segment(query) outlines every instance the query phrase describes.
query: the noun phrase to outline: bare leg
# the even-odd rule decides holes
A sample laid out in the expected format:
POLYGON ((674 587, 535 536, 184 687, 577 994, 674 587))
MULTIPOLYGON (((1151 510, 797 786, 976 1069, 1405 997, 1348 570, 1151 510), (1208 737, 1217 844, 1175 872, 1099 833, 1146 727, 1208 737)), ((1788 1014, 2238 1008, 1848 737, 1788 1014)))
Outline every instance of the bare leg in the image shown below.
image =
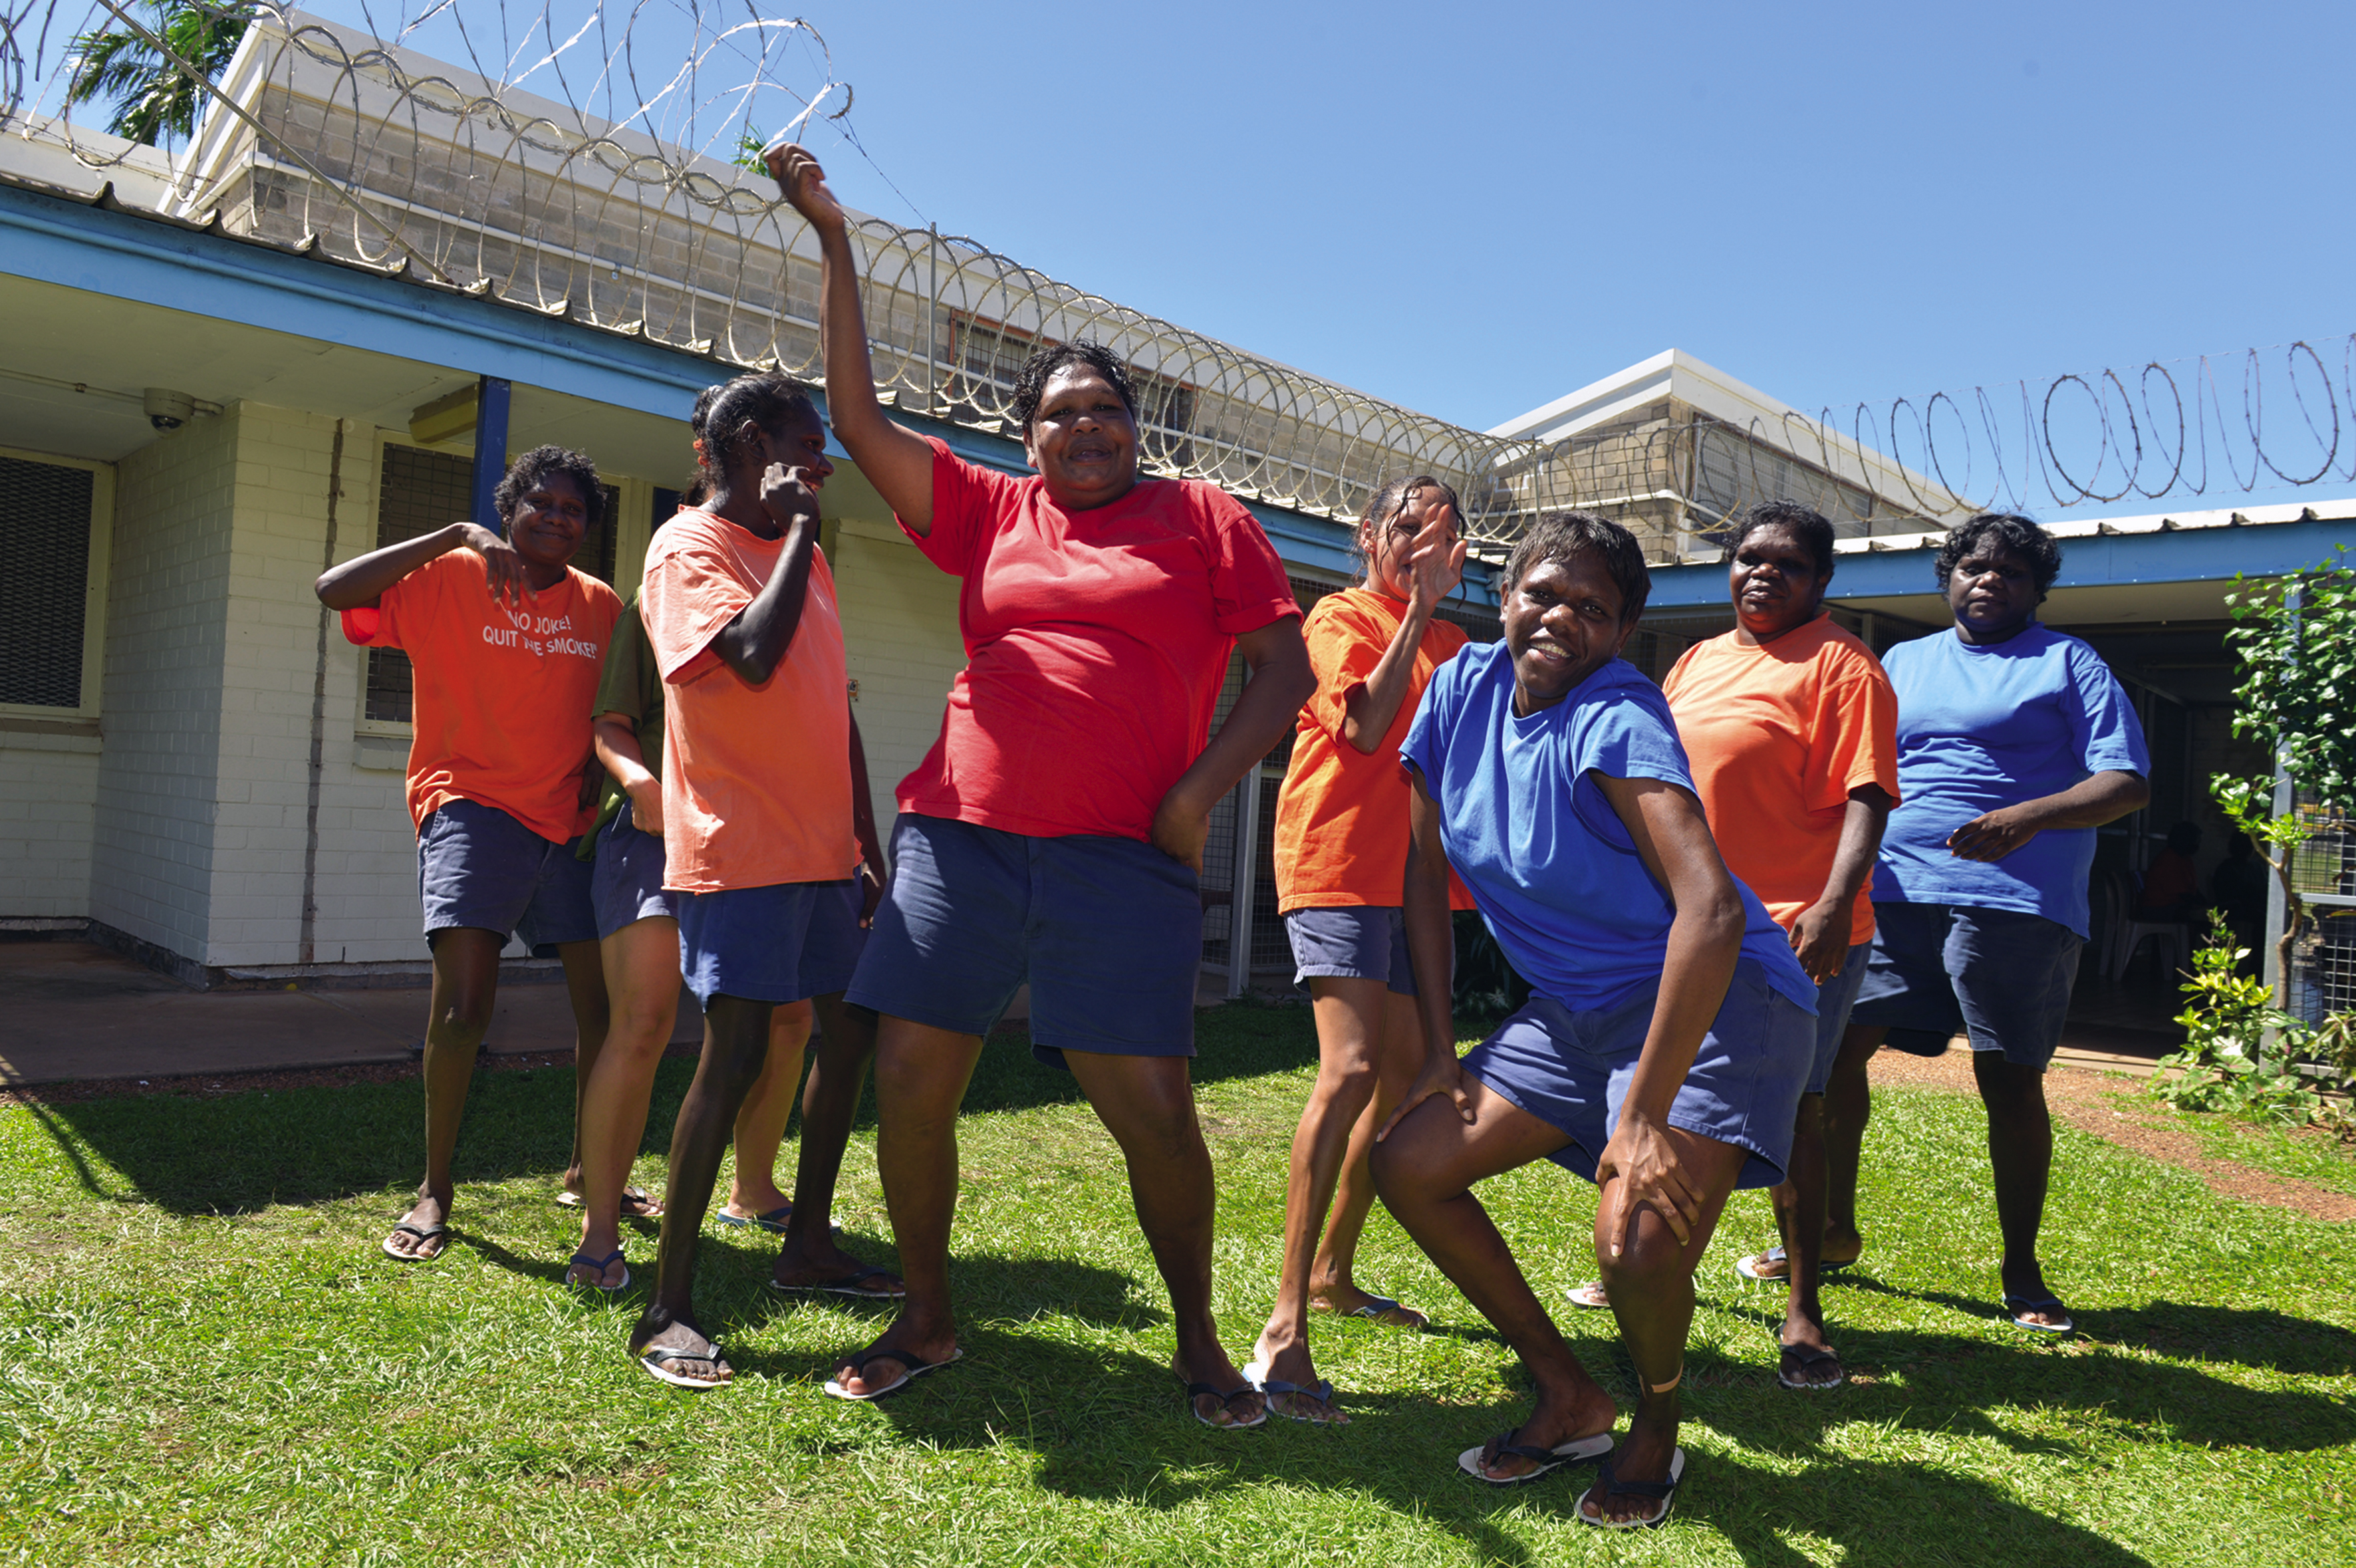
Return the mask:
POLYGON ((787 1205, 788 1197, 778 1190, 774 1177, 776 1156, 799 1085, 813 1014, 810 1002, 778 1004, 770 1015, 768 1052, 764 1070, 748 1094, 735 1122, 734 1139, 735 1161, 727 1211, 742 1218, 756 1218, 787 1205))
MULTIPOLYGON (((1185 1057, 1141 1057, 1066 1050, 1066 1060, 1094 1109, 1123 1153, 1135 1211, 1173 1303, 1177 1348, 1174 1368, 1186 1381, 1208 1383, 1222 1391, 1240 1389, 1245 1381, 1219 1342, 1211 1308, 1212 1250, 1216 1202, 1213 1169, 1196 1113, 1188 1061, 1185 1057)), ((1262 1402, 1256 1393, 1225 1402, 1211 1395, 1197 1396, 1197 1413, 1217 1424, 1257 1419, 1262 1402)))
MULTIPOLYGON (((1682 1247, 1659 1215, 1644 1206, 1625 1223, 1620 1255, 1612 1257, 1603 1222, 1614 1206, 1616 1181, 1604 1188, 1598 1211, 1595 1255, 1640 1388, 1638 1408, 1613 1463, 1618 1477, 1631 1481, 1663 1481, 1669 1475, 1681 1413, 1679 1385, 1695 1301, 1692 1277, 1748 1155, 1743 1149, 1673 1128, 1666 1131, 1681 1163, 1701 1192, 1700 1218, 1682 1247)), ((1582 1514, 1621 1520, 1645 1516, 1657 1506, 1649 1498, 1622 1497, 1605 1499, 1600 1483, 1580 1502, 1582 1514)))
POLYGON ((1862 1143, 1871 1111, 1868 1065, 1888 1032, 1885 1027, 1851 1024, 1847 1029, 1825 1092, 1823 1112, 1826 1165, 1826 1222, 1822 1257, 1837 1262, 1851 1262, 1863 1252, 1856 1209, 1862 1143))
MULTIPOLYGON (((1825 1234, 1826 1176, 1824 1095, 1801 1095, 1786 1181, 1771 1190, 1787 1261, 1788 1282, 1785 1320, 1778 1337, 1787 1349, 1818 1352, 1830 1351, 1818 1291, 1825 1234)), ((1791 1364, 1783 1369, 1784 1375, 1801 1382, 1829 1383, 1841 1374, 1837 1363, 1819 1361, 1807 1365, 1791 1364)))
MULTIPOLYGON (((716 994, 705 1006, 706 1031, 701 1057, 674 1127, 659 1250, 654 1296, 631 1333, 630 1344, 634 1354, 655 1343, 670 1349, 710 1349, 710 1339, 694 1322, 692 1283, 698 1240, 722 1158, 744 1101, 767 1061, 771 1003, 716 994)), ((686 1376, 727 1375, 725 1364, 715 1356, 671 1363, 673 1369, 686 1376)))
MULTIPOLYGON (((476 1060, 496 999, 499 952, 506 940, 498 933, 479 928, 444 928, 429 937, 434 972, 423 1067, 425 1094, 426 1173, 416 1202, 402 1219, 420 1228, 446 1222, 453 1198, 452 1159, 476 1060)), ((387 1245, 418 1260, 437 1256, 447 1243, 443 1236, 422 1240, 405 1232, 394 1231, 387 1245)))
MULTIPOLYGON (((1332 1214, 1309 1274, 1311 1305, 1335 1313, 1355 1312, 1370 1299, 1354 1279, 1355 1254, 1376 1197, 1369 1165, 1375 1135, 1411 1084, 1423 1058, 1423 1030, 1414 998, 1386 991, 1374 1098, 1351 1127, 1347 1153, 1333 1196, 1332 1214)), ((1424 1316, 1410 1307, 1382 1315, 1378 1321, 1404 1326, 1423 1326, 1424 1316)))
MULTIPOLYGON (((580 1142, 585 1153, 582 1168, 583 1234, 578 1251, 602 1259, 619 1250, 618 1210, 631 1165, 642 1143, 654 1079, 675 1022, 680 983, 677 921, 659 915, 634 922, 600 943, 600 956, 611 1000, 612 1019, 606 1040, 587 1076, 580 1111, 580 1142)), ((596 1273, 599 1283, 618 1284, 626 1265, 620 1261, 596 1273)), ((567 1277, 587 1283, 588 1265, 574 1264, 567 1277)))
MULTIPOLYGON (((937 1029, 886 1015, 878 1021, 875 1070, 879 1117, 878 1167, 906 1283, 906 1298, 897 1317, 868 1349, 897 1348, 933 1363, 948 1358, 957 1348, 957 1327, 948 1283, 948 1241, 955 1209, 958 1173, 956 1119, 981 1047, 980 1036, 937 1029)), ((853 1394, 864 1394, 899 1380, 906 1366, 885 1356, 870 1363, 864 1372, 852 1373, 847 1359, 837 1367, 836 1381, 853 1394)))
MULTIPOLYGON (((1609 1431, 1617 1416, 1614 1402, 1581 1366, 1537 1296, 1509 1247, 1472 1189, 1478 1182, 1547 1156, 1569 1143, 1563 1133, 1515 1106, 1475 1079, 1467 1079, 1475 1119, 1467 1124, 1444 1096, 1418 1106, 1373 1153, 1373 1175, 1384 1204, 1409 1235, 1516 1353, 1536 1386, 1536 1403, 1515 1440, 1546 1448, 1609 1431)), ((1505 1480, 1534 1467, 1526 1459, 1493 1453, 1486 1456, 1488 1474, 1505 1480)))
MULTIPOLYGON (((1988 1140, 2004 1253, 2000 1271, 2004 1293, 2034 1300, 2050 1295, 2036 1250, 2049 1181, 2052 1149, 2051 1126, 2043 1087, 2043 1069, 2007 1063, 1999 1051, 1974 1051, 1975 1074, 1988 1116, 1988 1140)), ((2026 1314, 2037 1321, 2061 1326, 2067 1315, 2051 1310, 2026 1314)))
MULTIPOLYGON (((1373 1192, 1365 1164, 1379 1102, 1378 1078, 1384 1057, 1387 986, 1382 980, 1355 977, 1312 977, 1310 983, 1320 1047, 1320 1071, 1292 1141, 1284 1226, 1284 1251, 1275 1305, 1255 1348, 1269 1378, 1309 1387, 1317 1381, 1309 1346, 1307 1324, 1313 1265, 1334 1285, 1355 1288, 1348 1269, 1373 1192), (1323 1247, 1319 1236, 1346 1165, 1357 1178, 1355 1192, 1344 1187, 1344 1204, 1323 1247)), ((1331 1403, 1296 1393, 1275 1395, 1279 1412, 1303 1419, 1347 1421, 1331 1403)))
POLYGON ((563 1180, 566 1190, 581 1193, 584 1148, 583 1113, 594 1065, 610 1030, 610 1007, 598 942, 593 940, 558 945, 576 1029, 576 1109, 574 1143, 563 1180))
MULTIPOLYGON (((875 1056, 876 1016, 870 1009, 851 1006, 837 993, 814 999, 821 1032, 804 1090, 794 1208, 772 1278, 781 1285, 819 1284, 846 1279, 865 1266, 840 1250, 833 1235, 831 1210, 835 1189, 868 1069, 875 1056)), ((903 1288, 896 1275, 869 1276, 861 1288, 883 1291, 903 1288)))

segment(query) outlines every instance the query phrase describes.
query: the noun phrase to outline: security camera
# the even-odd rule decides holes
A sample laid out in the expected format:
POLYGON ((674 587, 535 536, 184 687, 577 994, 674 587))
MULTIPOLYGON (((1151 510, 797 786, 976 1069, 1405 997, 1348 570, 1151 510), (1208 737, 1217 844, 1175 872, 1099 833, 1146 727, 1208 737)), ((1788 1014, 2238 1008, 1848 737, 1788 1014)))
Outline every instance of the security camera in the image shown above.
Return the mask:
POLYGON ((159 432, 178 428, 195 413, 195 401, 190 394, 164 388, 149 387, 145 390, 143 400, 144 410, 152 426, 159 432))

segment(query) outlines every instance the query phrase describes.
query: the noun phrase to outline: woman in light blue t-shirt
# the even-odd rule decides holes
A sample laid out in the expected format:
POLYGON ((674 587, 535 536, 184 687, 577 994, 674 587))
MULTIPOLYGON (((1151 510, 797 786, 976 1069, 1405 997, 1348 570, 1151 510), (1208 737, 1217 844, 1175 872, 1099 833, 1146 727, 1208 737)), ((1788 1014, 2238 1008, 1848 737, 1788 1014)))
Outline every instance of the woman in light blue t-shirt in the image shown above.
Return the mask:
POLYGON ((2038 624, 2034 612, 2061 570, 2060 546, 2030 520, 2008 514, 1981 514, 1956 528, 1936 555, 1938 581, 1954 617, 1954 630, 1893 647, 1882 658, 1899 700, 1899 805, 1890 817, 1872 887, 1877 928, 1871 961, 1826 1091, 1827 1263, 1854 1260, 1863 1249, 1854 1216, 1858 1155, 1869 1106, 1866 1062, 1881 1045, 1936 1056, 1956 1032, 1967 1033, 1985 1107, 2002 1239, 2001 1301, 2016 1325, 2045 1332, 2069 1333, 2074 1324, 2045 1280, 2036 1250, 2051 1164, 2051 1136, 2041 1077, 2057 1047, 2088 927, 2087 888, 2096 828, 2141 808, 2148 797, 2148 757, 2136 714, 2118 682, 2092 647, 2038 624))

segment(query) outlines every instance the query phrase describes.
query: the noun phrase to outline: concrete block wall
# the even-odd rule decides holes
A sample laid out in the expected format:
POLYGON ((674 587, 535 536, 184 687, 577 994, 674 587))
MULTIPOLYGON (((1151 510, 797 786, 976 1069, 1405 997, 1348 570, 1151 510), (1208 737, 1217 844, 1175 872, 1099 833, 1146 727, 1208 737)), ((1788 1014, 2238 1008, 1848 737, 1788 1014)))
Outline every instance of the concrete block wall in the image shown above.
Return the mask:
POLYGON ((241 412, 234 407, 220 417, 198 417, 118 465, 103 682, 103 746, 97 761, 88 914, 102 922, 183 957, 201 960, 210 936, 212 850, 225 644, 241 412))
POLYGON ((91 865, 101 743, 97 735, 0 729, 0 917, 80 918, 90 915, 91 865))

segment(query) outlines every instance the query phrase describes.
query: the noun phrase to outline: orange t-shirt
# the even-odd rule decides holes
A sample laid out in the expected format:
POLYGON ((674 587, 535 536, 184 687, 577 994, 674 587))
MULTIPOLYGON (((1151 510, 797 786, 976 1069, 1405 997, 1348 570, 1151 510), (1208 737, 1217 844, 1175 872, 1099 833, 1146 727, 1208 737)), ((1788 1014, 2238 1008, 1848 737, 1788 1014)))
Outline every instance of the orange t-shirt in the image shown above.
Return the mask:
POLYGON ((853 832, 846 655, 830 569, 822 552, 814 548, 800 621, 784 657, 765 683, 752 686, 723 663, 711 645, 715 636, 756 596, 783 557, 784 538, 766 540, 705 511, 683 510, 659 531, 648 553, 640 595, 643 619, 668 691, 663 763, 666 888, 695 892, 841 880, 854 875, 860 857, 853 832))
MULTIPOLYGON (((1875 783, 1897 800, 1896 701, 1890 682, 1869 648, 1825 615, 1763 647, 1741 647, 1731 631, 1689 648, 1663 683, 1709 826, 1726 864, 1787 930, 1821 897, 1835 862, 1851 789, 1875 783)), ((1851 911, 1850 945, 1869 940, 1875 929, 1869 876, 1851 911)))
POLYGON ((352 643, 405 651, 413 668, 412 740, 406 800, 416 826, 449 800, 465 799, 505 811, 544 840, 562 843, 583 832, 595 815, 594 801, 583 803, 583 779, 591 753, 589 707, 621 601, 608 585, 569 567, 564 580, 511 607, 492 598, 482 557, 461 547, 433 559, 384 590, 376 607, 342 611, 343 632, 352 643))
MULTIPOLYGON (((1317 691, 1300 714, 1291 761, 1279 795, 1275 824, 1275 865, 1280 912, 1321 907, 1398 907, 1402 901, 1412 788, 1399 762, 1399 750, 1434 671, 1468 642, 1463 629, 1436 618, 1427 625, 1411 668, 1407 695, 1376 751, 1363 754, 1343 735, 1348 693, 1368 681, 1405 618, 1405 603, 1355 586, 1321 598, 1304 621, 1304 637, 1318 680, 1317 691)), ((1470 910, 1473 901, 1451 873, 1451 908, 1470 910)))

